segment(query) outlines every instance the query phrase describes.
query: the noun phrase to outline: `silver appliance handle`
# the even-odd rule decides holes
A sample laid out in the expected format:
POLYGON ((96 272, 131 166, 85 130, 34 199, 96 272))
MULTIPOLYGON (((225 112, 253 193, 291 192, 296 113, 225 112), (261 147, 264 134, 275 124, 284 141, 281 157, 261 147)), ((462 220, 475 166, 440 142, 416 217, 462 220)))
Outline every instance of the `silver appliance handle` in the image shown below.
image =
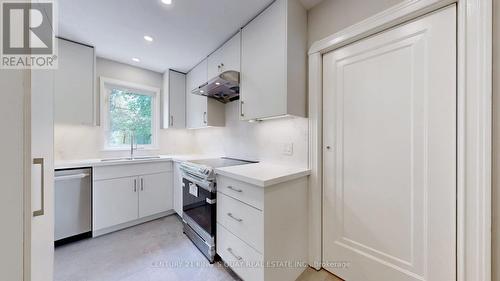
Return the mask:
POLYGON ((87 173, 78 173, 80 174, 66 175, 56 176, 55 179, 55 181, 60 181, 76 179, 80 179, 91 176, 87 173))
POLYGON ((210 192, 215 192, 215 190, 212 185, 212 182, 208 181, 201 180, 194 177, 189 173, 185 171, 183 171, 183 177, 189 181, 190 181, 209 191, 210 192))
POLYGON ((40 165, 41 169, 41 205, 40 209, 33 212, 33 216, 35 217, 44 215, 44 159, 42 158, 34 158, 33 160, 33 164, 36 165, 40 165))

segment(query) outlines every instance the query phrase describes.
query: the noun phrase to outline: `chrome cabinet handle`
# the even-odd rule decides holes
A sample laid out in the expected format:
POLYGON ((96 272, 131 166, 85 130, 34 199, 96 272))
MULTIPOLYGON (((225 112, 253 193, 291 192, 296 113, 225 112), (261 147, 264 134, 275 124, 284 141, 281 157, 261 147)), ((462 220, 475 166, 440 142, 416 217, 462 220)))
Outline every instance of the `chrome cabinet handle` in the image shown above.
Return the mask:
POLYGON ((204 112, 203 119, 204 124, 207 124, 207 112, 204 112))
POLYGON ((238 222, 242 222, 244 220, 240 218, 236 218, 235 215, 234 217, 232 213, 227 213, 227 217, 228 216, 238 222))
POLYGON ((232 248, 227 248, 227 251, 234 257, 239 261, 243 260, 242 259, 242 257, 237 255, 233 252, 232 248))
POLYGON ((174 124, 174 117, 172 116, 170 116, 170 126, 173 126, 174 124))
POLYGON ((33 216, 35 217, 44 215, 44 159, 42 158, 34 158, 33 160, 33 164, 36 165, 40 165, 41 169, 41 205, 40 209, 33 212, 33 216))
POLYGON ((243 190, 235 188, 232 186, 227 186, 227 188, 237 192, 241 192, 239 193, 243 192, 243 190))
POLYGON ((141 191, 145 190, 144 189, 144 182, 142 176, 140 180, 141 180, 141 191))
POLYGON ((138 191, 137 190, 137 179, 134 179, 134 192, 138 191))
POLYGON ((244 117, 243 107, 244 101, 242 100, 240 100, 240 116, 243 117, 244 117))

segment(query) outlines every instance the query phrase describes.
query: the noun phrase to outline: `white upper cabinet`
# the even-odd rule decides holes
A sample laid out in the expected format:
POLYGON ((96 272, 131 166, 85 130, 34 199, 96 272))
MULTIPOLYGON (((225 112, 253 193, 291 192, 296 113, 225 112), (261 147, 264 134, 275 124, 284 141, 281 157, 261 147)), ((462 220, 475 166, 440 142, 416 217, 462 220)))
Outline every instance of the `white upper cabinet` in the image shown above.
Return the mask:
POLYGON ((55 111, 54 118, 56 124, 91 125, 96 125, 96 108, 95 101, 96 101, 94 84, 95 78, 95 53, 94 48, 86 45, 76 43, 62 39, 58 39, 58 68, 55 72, 55 111))
POLYGON ((186 127, 191 129, 198 128, 202 128, 210 126, 225 126, 225 108, 223 104, 213 99, 210 99, 204 96, 192 94, 192 90, 207 82, 208 78, 207 73, 207 59, 205 59, 189 72, 186 77, 186 127))
POLYGON ((290 115, 306 117, 306 94, 307 16, 306 11, 298 0, 278 0, 242 29, 241 38, 240 115, 241 120, 262 119, 290 115))
POLYGON ((167 70, 163 76, 163 118, 162 129, 171 128, 181 129, 186 127, 186 75, 182 73, 172 70, 167 70))
POLYGON ((229 40, 212 54, 208 58, 208 78, 209 80, 217 76, 221 73, 227 71, 236 71, 240 72, 240 65, 241 43, 241 36, 239 32, 229 40))

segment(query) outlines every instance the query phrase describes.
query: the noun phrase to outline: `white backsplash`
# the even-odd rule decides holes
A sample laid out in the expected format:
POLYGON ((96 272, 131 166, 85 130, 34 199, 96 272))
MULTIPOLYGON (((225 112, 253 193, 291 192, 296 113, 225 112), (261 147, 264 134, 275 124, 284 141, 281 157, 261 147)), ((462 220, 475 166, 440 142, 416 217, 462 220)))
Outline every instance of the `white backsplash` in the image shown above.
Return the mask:
POLYGON ((293 117, 265 121, 253 123, 239 120, 239 111, 238 102, 226 103, 226 126, 222 128, 210 128, 194 130, 195 144, 196 153, 205 154, 218 154, 236 158, 263 161, 298 166, 303 167, 307 166, 308 156, 308 118, 293 117), (285 151, 285 146, 289 146, 291 143, 293 147, 293 151, 292 155, 285 151))
MULTIPOLYGON (((55 125, 55 160, 73 160, 84 159, 101 158, 124 157, 129 155, 130 151, 103 151, 101 127, 80 126, 66 125, 55 125)), ((138 150, 135 155, 181 154, 190 154, 193 150, 193 138, 194 132, 189 130, 160 130, 159 143, 160 150, 138 150)))

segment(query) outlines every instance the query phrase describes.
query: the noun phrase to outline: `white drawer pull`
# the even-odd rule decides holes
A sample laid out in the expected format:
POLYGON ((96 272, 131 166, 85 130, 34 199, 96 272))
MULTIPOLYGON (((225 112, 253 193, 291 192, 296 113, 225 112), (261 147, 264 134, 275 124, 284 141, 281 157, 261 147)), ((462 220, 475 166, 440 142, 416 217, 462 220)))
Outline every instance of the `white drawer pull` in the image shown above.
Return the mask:
POLYGON ((239 193, 243 192, 243 190, 235 188, 232 186, 227 186, 227 188, 237 192, 241 192, 239 193))
POLYGON ((227 213, 227 217, 228 216, 233 219, 239 222, 242 222, 243 220, 244 219, 234 217, 232 213, 227 213))
POLYGON ((237 255, 233 252, 232 248, 227 248, 227 251, 234 257, 239 261, 243 260, 242 259, 242 257, 237 255))

